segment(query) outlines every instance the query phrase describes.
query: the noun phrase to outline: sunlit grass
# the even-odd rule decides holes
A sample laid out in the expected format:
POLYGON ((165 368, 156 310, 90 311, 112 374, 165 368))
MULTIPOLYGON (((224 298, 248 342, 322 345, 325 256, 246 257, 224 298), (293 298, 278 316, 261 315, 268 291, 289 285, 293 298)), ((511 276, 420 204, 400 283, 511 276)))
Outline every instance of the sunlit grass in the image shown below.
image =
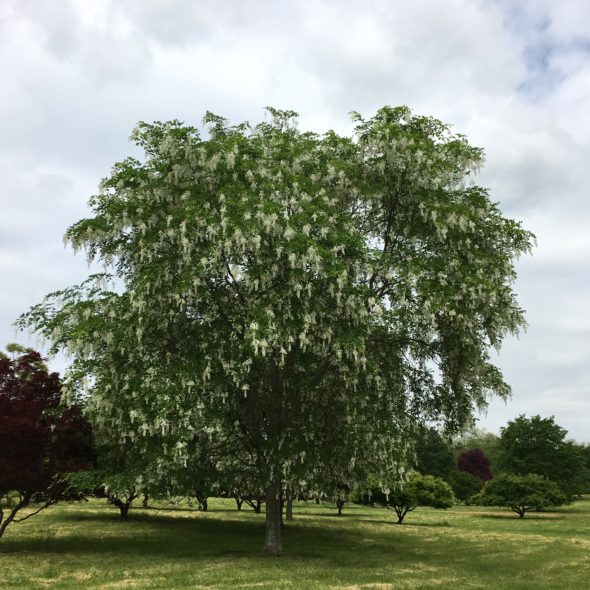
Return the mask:
POLYGON ((419 509, 409 515, 402 526, 394 524, 394 514, 385 510, 346 505, 344 517, 338 518, 333 507, 300 502, 295 506, 295 520, 284 528, 284 557, 268 558, 261 553, 265 517, 245 508, 238 513, 232 500, 210 500, 211 511, 203 514, 191 509, 133 509, 127 522, 119 521, 117 510, 97 500, 82 504, 56 506, 20 525, 12 525, 0 542, 0 588, 106 589, 296 589, 387 590, 432 588, 557 589, 590 589, 590 498, 552 513, 531 513, 522 521, 507 511, 475 507, 459 507, 445 511, 419 509))

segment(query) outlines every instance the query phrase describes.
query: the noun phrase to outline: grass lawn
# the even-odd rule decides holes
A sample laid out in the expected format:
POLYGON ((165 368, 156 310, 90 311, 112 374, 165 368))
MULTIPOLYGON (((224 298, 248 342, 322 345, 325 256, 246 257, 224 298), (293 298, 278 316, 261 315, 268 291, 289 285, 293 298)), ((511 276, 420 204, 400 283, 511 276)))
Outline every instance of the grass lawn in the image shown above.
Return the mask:
POLYGON ((340 519, 332 506, 301 502, 295 504, 295 520, 284 529, 284 557, 270 558, 262 555, 264 515, 256 515, 248 507, 238 513, 232 500, 210 500, 210 513, 200 513, 188 508, 164 509, 131 509, 128 522, 117 519, 118 510, 101 501, 55 506, 24 523, 10 525, 0 543, 0 589, 161 589, 331 589, 335 590, 460 589, 492 588, 496 590, 545 589, 590 589, 590 497, 553 513, 529 514, 523 521, 507 511, 476 507, 459 507, 444 511, 423 508, 409 514, 402 526, 394 524, 394 514, 383 509, 365 508, 347 504, 340 519))

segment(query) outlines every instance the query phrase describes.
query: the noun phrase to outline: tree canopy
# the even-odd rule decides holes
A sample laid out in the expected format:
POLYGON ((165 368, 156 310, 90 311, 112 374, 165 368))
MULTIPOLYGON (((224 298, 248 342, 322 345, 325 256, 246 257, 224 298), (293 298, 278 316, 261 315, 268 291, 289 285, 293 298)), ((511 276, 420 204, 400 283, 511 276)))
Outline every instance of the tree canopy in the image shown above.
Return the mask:
POLYGON ((500 461, 499 438, 497 434, 476 428, 472 428, 453 439, 453 448, 457 456, 466 451, 476 448, 481 449, 489 460, 492 472, 497 472, 500 468, 500 461))
POLYGON ((415 448, 416 455, 415 468, 418 472, 424 475, 431 475, 445 479, 449 477, 456 467, 455 457, 450 445, 435 428, 429 427, 423 427, 418 430, 415 448))
POLYGON ((57 373, 50 373, 40 353, 15 345, 9 345, 10 356, 0 351, 0 538, 11 523, 26 520, 43 509, 61 500, 79 499, 82 495, 70 486, 64 477, 67 473, 91 466, 95 458, 90 426, 77 407, 60 407, 61 384, 57 373))
POLYGON ((574 443, 566 440, 567 431, 555 423, 554 417, 544 418, 538 415, 528 418, 523 414, 508 423, 501 431, 499 443, 501 454, 501 467, 507 472, 520 475, 531 473, 541 475, 557 483, 570 499, 577 494, 585 491, 587 476, 586 466, 582 448, 574 443))
POLYGON ((467 505, 471 503, 473 497, 480 492, 484 484, 484 482, 478 477, 467 471, 463 471, 457 470, 450 475, 448 483, 451 487, 456 498, 467 505))
POLYGON ((378 488, 371 490, 370 501, 384 506, 394 511, 398 517, 397 524, 402 524, 406 515, 420 506, 427 506, 435 508, 444 509, 452 507, 455 500, 451 487, 443 479, 433 476, 414 473, 402 484, 396 482, 391 488, 387 488, 383 491, 378 488))
POLYGON ((205 116, 206 136, 178 121, 139 124, 131 138, 146 154, 142 160, 130 158, 116 164, 90 203, 93 215, 74 224, 66 233, 67 241, 107 267, 108 272, 52 295, 21 318, 20 325, 34 327, 52 341, 52 350, 65 349, 74 360, 68 375, 71 392, 85 386, 88 411, 99 436, 115 436, 152 459, 151 477, 156 478, 185 467, 193 438, 205 436, 216 454, 252 463, 267 492, 266 550, 280 552, 280 491, 312 485, 328 462, 341 474, 362 464, 389 481, 403 477, 408 439, 418 422, 443 420, 449 433, 461 429, 492 392, 506 398, 510 390, 488 352, 525 323, 511 286, 515 277, 514 258, 531 249, 532 235, 517 222, 503 217, 498 207, 471 178, 483 163, 483 152, 437 119, 413 115, 407 107, 384 108, 368 121, 355 114, 354 137, 298 131, 294 112, 269 109, 269 120, 252 127, 246 123, 234 126, 210 112, 205 116))
POLYGON ((524 518, 526 512, 532 510, 539 510, 554 506, 560 506, 566 502, 566 497, 555 482, 549 480, 540 475, 534 474, 523 475, 503 474, 487 482, 477 498, 478 504, 493 506, 507 506, 514 512, 518 514, 519 518, 524 518))
POLYGON ((477 448, 461 452, 457 459, 457 466, 459 471, 467 472, 483 481, 486 481, 492 479, 492 472, 490 466, 490 461, 482 450, 477 448))

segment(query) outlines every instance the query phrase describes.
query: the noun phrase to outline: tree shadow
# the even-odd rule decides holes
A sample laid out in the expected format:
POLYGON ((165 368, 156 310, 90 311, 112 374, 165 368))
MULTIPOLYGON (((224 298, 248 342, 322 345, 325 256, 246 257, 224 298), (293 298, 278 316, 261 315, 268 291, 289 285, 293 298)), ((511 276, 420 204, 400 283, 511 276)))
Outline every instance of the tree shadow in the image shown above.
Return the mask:
POLYGON ((511 520, 526 521, 530 520, 543 521, 561 521, 566 520, 566 516, 560 514, 558 515, 552 512, 551 513, 527 512, 523 519, 519 518, 518 513, 503 513, 493 514, 485 513, 469 515, 473 518, 476 518, 492 520, 511 520))
POLYGON ((411 527, 438 528, 443 527, 445 528, 453 526, 448 521, 428 522, 417 522, 410 519, 405 519, 401 525, 397 522, 395 517, 390 520, 366 519, 356 519, 356 522, 386 526, 394 526, 397 528, 406 527, 410 528, 411 527))
MULTIPOLYGON (((9 530, 0 543, 0 553, 21 553, 63 556, 67 554, 79 557, 89 555, 97 561, 115 554, 121 559, 141 557, 160 560, 190 559, 196 563, 212 559, 241 558, 267 558, 262 551, 264 536, 264 516, 258 520, 254 518, 225 520, 209 517, 201 511, 198 518, 187 518, 139 511, 125 519, 118 518, 116 510, 99 512, 61 513, 46 530, 46 535, 12 539, 9 530), (77 522, 81 526, 70 533, 55 534, 61 524, 66 525, 77 522)), ((288 523, 282 532, 286 558, 332 561, 344 566, 350 558, 350 554, 368 547, 359 538, 358 529, 323 528, 312 522, 301 520, 288 523)), ((391 550, 391 526, 382 531, 370 531, 371 548, 383 547, 382 552, 391 550)))
POLYGON ((116 511, 101 513, 69 513, 61 514, 58 522, 54 521, 45 538, 11 539, 9 530, 0 543, 0 552, 29 552, 86 554, 116 553, 132 555, 147 555, 155 557, 169 555, 210 556, 224 551, 251 554, 252 548, 263 544, 264 522, 213 519, 203 516, 196 518, 177 518, 163 514, 131 513, 127 519, 119 518, 116 511), (52 536, 52 527, 72 522, 82 523, 83 529, 67 535, 52 536), (97 534, 97 530, 103 531, 103 535, 97 534), (259 542, 253 545, 255 538, 259 542))

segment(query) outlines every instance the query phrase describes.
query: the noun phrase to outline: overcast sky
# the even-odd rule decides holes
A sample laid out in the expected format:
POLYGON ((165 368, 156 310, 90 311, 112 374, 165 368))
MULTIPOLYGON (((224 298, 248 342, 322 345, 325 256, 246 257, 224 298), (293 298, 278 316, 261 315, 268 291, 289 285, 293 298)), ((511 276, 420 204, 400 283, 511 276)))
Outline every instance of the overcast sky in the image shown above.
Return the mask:
POLYGON ((518 414, 552 416, 579 442, 590 442, 590 204, 587 171, 590 149, 590 4, 587 0, 444 0, 283 1, 277 0, 0 0, 0 345, 13 341, 38 346, 36 339, 16 334, 11 322, 47 293, 80 281, 89 272, 84 258, 62 245, 64 229, 87 213, 87 200, 114 162, 134 152, 127 138, 137 121, 177 118, 198 126, 207 109, 236 121, 261 121, 265 105, 298 110, 302 130, 351 132, 350 110, 370 116, 381 106, 407 104, 418 114, 432 115, 452 124, 487 153, 487 162, 478 182, 488 187, 507 215, 521 220, 539 239, 534 255, 519 261, 517 288, 529 325, 528 332, 506 342, 498 361, 514 391, 511 402, 493 401, 479 425, 494 432, 518 414))

